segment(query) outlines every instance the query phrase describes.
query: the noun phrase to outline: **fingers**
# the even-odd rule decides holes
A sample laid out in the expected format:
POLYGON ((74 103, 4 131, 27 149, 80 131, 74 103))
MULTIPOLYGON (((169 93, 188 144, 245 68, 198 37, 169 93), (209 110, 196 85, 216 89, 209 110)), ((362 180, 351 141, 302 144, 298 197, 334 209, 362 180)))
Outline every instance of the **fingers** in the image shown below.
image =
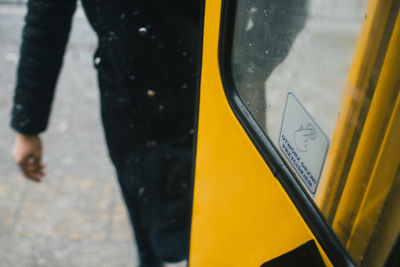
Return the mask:
POLYGON ((36 182, 40 182, 45 174, 44 170, 44 166, 41 162, 41 159, 37 157, 30 156, 30 157, 23 161, 19 163, 19 166, 23 174, 29 179, 36 182))
POLYGON ((26 167, 27 177, 34 181, 40 182, 41 181, 43 176, 44 176, 44 166, 41 162, 40 158, 36 158, 29 158, 27 162, 26 167))

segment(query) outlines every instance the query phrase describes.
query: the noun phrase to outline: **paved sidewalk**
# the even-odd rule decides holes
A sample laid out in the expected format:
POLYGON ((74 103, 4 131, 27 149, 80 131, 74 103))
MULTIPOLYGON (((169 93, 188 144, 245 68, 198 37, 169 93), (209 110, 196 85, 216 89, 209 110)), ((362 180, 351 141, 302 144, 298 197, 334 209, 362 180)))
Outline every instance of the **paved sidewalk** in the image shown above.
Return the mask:
POLYGON ((0 266, 22 267, 51 266, 136 266, 137 261, 131 232, 126 213, 115 178, 113 169, 108 159, 100 122, 96 76, 91 61, 96 39, 81 11, 75 15, 74 26, 58 88, 49 130, 43 135, 46 170, 47 175, 41 184, 35 184, 24 179, 11 159, 11 151, 13 140, 13 133, 9 128, 9 118, 21 32, 25 7, 13 5, 0 5, 0 168, 0 266))

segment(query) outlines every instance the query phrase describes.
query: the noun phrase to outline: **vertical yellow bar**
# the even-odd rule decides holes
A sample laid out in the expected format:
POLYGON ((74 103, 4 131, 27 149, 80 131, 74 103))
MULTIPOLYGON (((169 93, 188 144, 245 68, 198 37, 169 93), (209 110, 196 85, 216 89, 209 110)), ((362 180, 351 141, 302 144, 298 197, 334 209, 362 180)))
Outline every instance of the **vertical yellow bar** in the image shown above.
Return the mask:
POLYGON ((338 119, 333 135, 330 149, 328 153, 326 164, 322 176, 320 190, 317 195, 315 201, 330 223, 332 222, 346 181, 362 129, 363 125, 362 121, 369 107, 371 99, 370 98, 374 91, 377 81, 375 69, 380 68, 382 49, 385 48, 384 42, 387 33, 385 27, 394 2, 399 0, 371 0, 368 5, 366 16, 360 36, 356 46, 353 62, 346 85, 338 119))
POLYGON ((368 114, 364 127, 344 189, 336 213, 333 223, 334 230, 345 243, 352 231, 354 220, 357 215, 368 184, 381 147, 393 110, 394 104, 398 94, 398 83, 399 79, 398 70, 398 47, 396 32, 386 54, 386 59, 382 68, 376 71, 380 73, 379 79, 368 114))
POLYGON ((400 231, 400 170, 399 168, 394 182, 391 187, 391 189, 383 208, 375 229, 361 263, 362 267, 370 267, 381 266, 387 259, 399 235, 400 231))
POLYGON ((358 263, 361 260, 371 237, 382 209, 395 178, 400 161, 400 98, 399 94, 400 80, 400 16, 398 16, 375 93, 373 99, 350 173, 332 227, 339 233, 348 229, 350 235, 346 245, 350 253, 358 263), (358 204, 361 199, 362 203, 358 204))

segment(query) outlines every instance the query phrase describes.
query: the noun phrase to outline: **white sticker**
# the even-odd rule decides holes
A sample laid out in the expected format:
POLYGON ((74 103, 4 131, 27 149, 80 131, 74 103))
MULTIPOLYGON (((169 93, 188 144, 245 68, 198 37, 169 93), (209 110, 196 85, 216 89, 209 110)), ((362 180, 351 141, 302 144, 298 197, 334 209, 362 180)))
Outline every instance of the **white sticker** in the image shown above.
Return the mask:
POLYGON ((329 145, 329 140, 328 138, 294 95, 293 93, 288 93, 279 139, 279 147, 283 154, 304 183, 306 187, 313 196, 316 194, 320 179, 320 177, 325 160, 329 145))

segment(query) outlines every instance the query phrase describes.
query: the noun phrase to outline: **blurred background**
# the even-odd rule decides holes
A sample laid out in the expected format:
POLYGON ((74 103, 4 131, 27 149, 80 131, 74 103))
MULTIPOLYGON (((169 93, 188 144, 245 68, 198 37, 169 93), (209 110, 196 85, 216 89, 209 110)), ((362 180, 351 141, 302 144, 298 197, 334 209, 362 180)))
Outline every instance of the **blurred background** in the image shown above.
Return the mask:
POLYGON ((92 66, 92 56, 95 48, 96 38, 80 7, 74 17, 73 27, 64 61, 64 66, 58 84, 53 110, 48 129, 42 137, 44 145, 44 161, 47 175, 42 183, 36 184, 26 180, 20 173, 11 156, 14 134, 10 128, 9 123, 22 26, 26 10, 24 0, 0 0, 0 232, 0 266, 133 266, 137 263, 131 230, 112 167, 107 154, 100 119, 96 72, 92 66))

